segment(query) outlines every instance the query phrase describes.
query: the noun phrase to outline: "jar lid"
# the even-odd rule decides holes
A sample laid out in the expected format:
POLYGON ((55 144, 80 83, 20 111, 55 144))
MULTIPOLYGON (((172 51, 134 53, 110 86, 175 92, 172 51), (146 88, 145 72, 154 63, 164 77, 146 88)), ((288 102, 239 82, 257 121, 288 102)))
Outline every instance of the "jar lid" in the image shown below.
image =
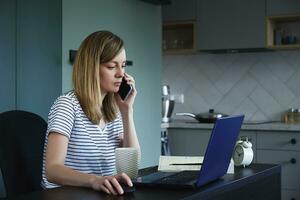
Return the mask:
POLYGON ((295 112, 297 110, 295 108, 291 108, 287 111, 290 112, 295 112))

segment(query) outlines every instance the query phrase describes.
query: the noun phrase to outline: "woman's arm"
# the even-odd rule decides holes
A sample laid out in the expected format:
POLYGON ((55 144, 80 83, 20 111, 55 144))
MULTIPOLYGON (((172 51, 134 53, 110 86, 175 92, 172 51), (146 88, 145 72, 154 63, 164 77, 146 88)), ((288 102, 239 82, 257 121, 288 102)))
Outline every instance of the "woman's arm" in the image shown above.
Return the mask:
POLYGON ((58 133, 53 132, 49 133, 46 154, 46 166, 45 168, 46 172, 46 176, 49 182, 61 185, 80 186, 92 188, 96 190, 101 190, 109 194, 115 194, 113 195, 122 194, 124 192, 120 185, 118 181, 122 180, 126 182, 129 186, 133 185, 130 179, 126 174, 118 174, 114 176, 110 176, 106 177, 83 173, 65 166, 64 164, 67 152, 68 141, 67 137, 58 133))
POLYGON ((133 118, 133 105, 137 92, 135 88, 134 80, 132 76, 125 74, 125 80, 126 78, 128 84, 132 85, 133 89, 127 100, 123 101, 117 93, 116 97, 119 108, 121 113, 123 124, 123 136, 121 145, 124 147, 134 147, 138 149, 140 156, 140 147, 135 128, 135 126, 133 118))
POLYGON ((138 149, 140 152, 140 147, 136 132, 133 117, 133 109, 129 109, 127 112, 123 113, 122 112, 123 128, 123 132, 124 130, 123 137, 122 146, 125 147, 134 147, 138 149))

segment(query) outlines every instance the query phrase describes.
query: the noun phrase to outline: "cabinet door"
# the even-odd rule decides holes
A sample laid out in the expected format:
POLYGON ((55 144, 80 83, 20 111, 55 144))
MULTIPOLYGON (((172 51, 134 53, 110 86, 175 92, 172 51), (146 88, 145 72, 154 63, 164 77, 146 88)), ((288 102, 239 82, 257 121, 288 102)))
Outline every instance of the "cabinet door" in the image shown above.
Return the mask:
POLYGON ((263 150, 257 149, 257 162, 260 163, 281 164, 282 168, 282 188, 285 189, 291 189, 300 190, 300 180, 298 174, 300 174, 300 162, 299 164, 300 156, 300 152, 298 151, 283 151, 267 150, 263 150), (295 162, 291 162, 292 160, 293 158, 295 162))
POLYGON ((207 147, 211 132, 211 130, 188 129, 187 129, 168 129, 168 136, 171 154, 173 156, 204 156, 207 147))
POLYGON ((197 27, 198 49, 201 50, 235 49, 246 48, 260 48, 265 46, 265 6, 264 1, 258 0, 229 0, 225 1, 211 0, 198 0, 197 5, 197 27))
POLYGON ((257 148, 261 149, 286 150, 295 150, 300 151, 300 134, 298 133, 284 132, 262 132, 257 135, 257 148))
POLYGON ((300 190, 282 190, 282 200, 299 200, 300 198, 300 190))
POLYGON ((191 21, 196 20, 196 0, 184 0, 186 1, 180 0, 172 0, 171 3, 172 4, 164 5, 162 7, 162 17, 163 21, 180 21, 187 20, 191 21))
POLYGON ((0 112, 2 112, 10 110, 15 109, 15 91, 16 87, 15 82, 15 72, 16 50, 15 45, 16 47, 15 39, 16 31, 15 27, 16 19, 15 20, 16 13, 15 9, 16 5, 15 1, 11 0, 0 0, 0 25, 1 29, 0 34, 0 112))
POLYGON ((287 15, 300 14, 300 1, 298 0, 266 0, 266 12, 267 16, 278 15, 287 15))

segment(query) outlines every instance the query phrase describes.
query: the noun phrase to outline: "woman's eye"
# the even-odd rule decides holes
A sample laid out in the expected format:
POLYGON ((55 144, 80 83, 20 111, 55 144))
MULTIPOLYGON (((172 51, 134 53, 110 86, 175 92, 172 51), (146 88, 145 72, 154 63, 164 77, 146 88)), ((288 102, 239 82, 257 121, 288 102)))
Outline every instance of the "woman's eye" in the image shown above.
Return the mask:
POLYGON ((114 69, 116 67, 114 66, 107 66, 108 69, 114 69))

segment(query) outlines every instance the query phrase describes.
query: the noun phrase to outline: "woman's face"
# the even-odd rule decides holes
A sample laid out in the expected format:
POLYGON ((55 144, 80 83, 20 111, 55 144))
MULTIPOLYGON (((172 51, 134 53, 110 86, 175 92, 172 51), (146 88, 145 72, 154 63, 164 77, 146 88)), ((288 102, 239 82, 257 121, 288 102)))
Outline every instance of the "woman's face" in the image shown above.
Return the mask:
POLYGON ((114 92, 114 93, 118 91, 121 84, 122 78, 124 76, 126 61, 126 54, 124 48, 117 56, 110 61, 106 63, 101 64, 100 67, 100 82, 101 92, 103 93, 114 92))

